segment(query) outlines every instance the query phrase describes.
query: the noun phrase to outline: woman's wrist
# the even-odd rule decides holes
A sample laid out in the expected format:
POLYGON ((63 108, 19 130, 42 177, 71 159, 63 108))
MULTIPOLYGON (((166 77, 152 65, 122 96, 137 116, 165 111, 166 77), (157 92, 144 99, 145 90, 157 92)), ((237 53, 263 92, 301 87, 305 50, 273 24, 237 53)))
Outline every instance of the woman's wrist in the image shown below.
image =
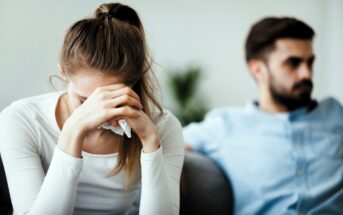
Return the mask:
POLYGON ((67 121, 64 123, 63 127, 58 144, 60 149, 74 157, 81 157, 82 147, 83 149, 83 143, 85 135, 85 131, 83 128, 71 123, 67 121))
POLYGON ((80 136, 84 135, 86 132, 87 134, 85 126, 83 126, 81 122, 77 122, 79 121, 73 118, 75 117, 71 116, 65 122, 63 126, 63 130, 71 131, 77 135, 80 136))
POLYGON ((156 131, 149 134, 145 135, 141 137, 140 137, 143 147, 143 151, 146 153, 150 153, 158 150, 160 146, 160 138, 157 132, 156 131))

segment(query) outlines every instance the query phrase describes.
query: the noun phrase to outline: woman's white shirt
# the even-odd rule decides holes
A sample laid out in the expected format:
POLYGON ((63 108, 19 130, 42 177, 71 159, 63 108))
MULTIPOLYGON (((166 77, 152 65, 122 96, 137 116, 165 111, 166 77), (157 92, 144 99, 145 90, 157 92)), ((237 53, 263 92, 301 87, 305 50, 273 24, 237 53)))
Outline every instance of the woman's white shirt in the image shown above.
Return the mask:
POLYGON ((179 181, 184 158, 182 130, 180 123, 170 112, 165 110, 163 114, 155 113, 153 119, 160 135, 161 146, 157 151, 150 153, 141 152, 141 181, 131 185, 129 190, 125 190, 125 179, 123 171, 112 177, 107 176, 115 166, 117 159, 117 154, 98 155, 82 152, 82 158, 77 158, 65 153, 56 146, 61 131, 57 124, 55 114, 57 102, 63 92, 55 92, 16 101, 2 111, 0 115, 0 151, 8 182, 12 202, 15 214, 125 214, 141 190, 140 214, 156 215, 165 214, 179 214, 179 181))

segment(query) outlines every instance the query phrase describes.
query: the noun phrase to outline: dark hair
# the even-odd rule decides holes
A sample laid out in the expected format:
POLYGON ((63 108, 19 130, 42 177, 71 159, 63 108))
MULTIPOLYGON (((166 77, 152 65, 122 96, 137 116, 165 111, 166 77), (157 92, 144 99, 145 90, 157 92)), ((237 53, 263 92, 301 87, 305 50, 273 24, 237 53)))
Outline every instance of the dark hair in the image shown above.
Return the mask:
POLYGON ((314 30, 310 26, 303 22, 299 20, 294 18, 284 17, 280 18, 274 17, 268 17, 259 21, 253 25, 248 35, 246 40, 245 47, 246 60, 247 62, 252 59, 266 60, 266 55, 275 48, 275 40, 287 38, 297 39, 312 40, 315 34, 314 30))
MULTIPOLYGON (((163 112, 161 107, 154 95, 155 81, 151 66, 152 61, 147 50, 144 31, 139 17, 135 10, 125 5, 117 3, 108 3, 99 6, 91 17, 80 20, 73 24, 69 29, 65 37, 60 60, 60 65, 66 75, 72 76, 74 71, 81 68, 89 68, 98 70, 105 73, 120 77, 124 83, 130 86, 139 96, 143 106, 143 110, 151 119, 153 105, 163 112)), ((126 179, 126 185, 129 185, 136 174, 139 174, 140 162, 140 156, 142 145, 138 136, 133 132, 131 140, 124 136, 124 142, 119 146, 118 159, 116 165, 110 175, 118 174, 120 170, 125 170, 126 179)))

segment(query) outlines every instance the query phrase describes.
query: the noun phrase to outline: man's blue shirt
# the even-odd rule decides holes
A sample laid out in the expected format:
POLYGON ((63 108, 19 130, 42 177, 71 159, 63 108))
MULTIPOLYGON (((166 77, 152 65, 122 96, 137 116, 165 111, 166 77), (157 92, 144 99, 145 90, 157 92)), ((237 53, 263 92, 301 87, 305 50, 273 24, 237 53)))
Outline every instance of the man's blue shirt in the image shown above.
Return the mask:
POLYGON ((226 108, 216 109, 207 114, 203 122, 193 123, 184 128, 185 142, 190 145, 193 150, 200 152, 210 157, 223 169, 230 180, 234 191, 235 207, 235 214, 343 214, 343 108, 339 102, 331 98, 318 103, 313 109, 303 108, 288 113, 274 114, 261 111, 255 103, 251 103, 244 108, 226 108))

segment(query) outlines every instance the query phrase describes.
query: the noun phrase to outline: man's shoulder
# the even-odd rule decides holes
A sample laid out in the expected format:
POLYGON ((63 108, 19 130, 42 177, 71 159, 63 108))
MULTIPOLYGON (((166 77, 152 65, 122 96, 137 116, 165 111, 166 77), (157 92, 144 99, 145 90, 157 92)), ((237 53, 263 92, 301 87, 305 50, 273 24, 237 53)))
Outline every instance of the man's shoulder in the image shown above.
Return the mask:
POLYGON ((240 115, 248 113, 244 107, 234 106, 226 106, 224 107, 218 107, 211 110, 206 114, 206 117, 226 117, 234 115, 240 115))
POLYGON ((343 107, 340 101, 332 97, 327 97, 329 98, 326 98, 319 102, 319 108, 324 109, 322 110, 326 110, 342 112, 343 115, 343 107))
POLYGON ((320 103, 320 104, 328 106, 332 106, 333 105, 334 107, 338 107, 342 108, 342 106, 341 102, 337 99, 333 97, 326 97, 328 98, 324 98, 320 103))
POLYGON ((234 124, 240 123, 242 121, 246 121, 242 119, 249 117, 249 112, 245 107, 233 106, 227 106, 225 107, 218 107, 211 110, 206 114, 203 121, 202 122, 208 125, 210 125, 215 124, 217 128, 222 126, 223 127, 230 127, 234 124))
POLYGON ((330 115, 337 119, 343 120, 343 108, 342 103, 338 100, 332 97, 328 97, 319 102, 318 107, 318 111, 321 115, 325 115, 325 118, 329 117, 330 115))

